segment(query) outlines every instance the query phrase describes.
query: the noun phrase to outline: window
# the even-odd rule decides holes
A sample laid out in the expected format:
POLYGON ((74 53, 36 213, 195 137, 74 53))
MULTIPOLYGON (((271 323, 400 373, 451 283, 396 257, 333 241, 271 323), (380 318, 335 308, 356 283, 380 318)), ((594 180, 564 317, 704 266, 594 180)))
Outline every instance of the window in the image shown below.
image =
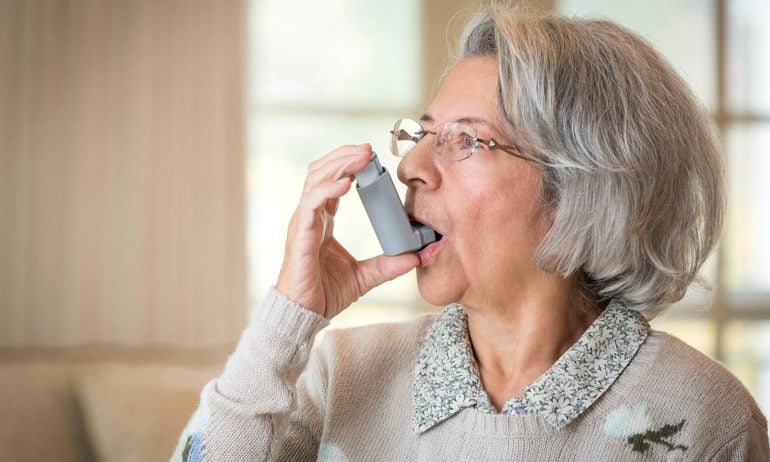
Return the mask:
MULTIPOLYGON (((421 5, 411 0, 397 0, 386 2, 362 2, 354 0, 311 2, 296 0, 251 0, 249 14, 249 90, 247 186, 248 200, 248 246, 250 266, 250 306, 256 307, 271 284, 275 283, 282 261, 287 225, 299 199, 308 164, 340 145, 370 142, 377 153, 387 154, 388 131, 398 118, 415 114, 423 103, 421 5)), ((359 323, 363 315, 368 322, 407 317, 413 313, 403 294, 418 296, 414 279, 406 276, 370 292, 358 304, 335 319, 335 324, 359 323)), ((341 200, 335 223, 335 236, 353 255, 360 259, 380 254, 381 250, 357 195, 352 191, 341 200)), ((391 172, 395 172, 397 161, 383 154, 380 159, 391 172)))

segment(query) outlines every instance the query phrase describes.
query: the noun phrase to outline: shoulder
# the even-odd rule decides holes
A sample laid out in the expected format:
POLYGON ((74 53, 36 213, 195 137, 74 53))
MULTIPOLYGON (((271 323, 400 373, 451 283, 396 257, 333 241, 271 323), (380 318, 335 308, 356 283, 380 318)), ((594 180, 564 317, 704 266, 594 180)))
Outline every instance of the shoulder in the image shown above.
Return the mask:
POLYGON ((342 417, 349 424, 354 415, 365 420, 370 415, 381 415, 394 412, 403 418, 403 410, 409 408, 411 395, 409 391, 413 380, 414 370, 421 346, 428 331, 435 321, 436 315, 426 314, 405 322, 375 324, 351 328, 333 329, 326 332, 322 341, 314 351, 309 367, 310 373, 319 380, 315 385, 323 392, 328 421, 342 417))
POLYGON ((347 369, 364 368, 370 371, 374 368, 401 366, 413 370, 421 346, 428 331, 435 321, 437 314, 431 313, 417 316, 409 321, 393 323, 382 323, 349 328, 331 329, 325 333, 318 352, 331 367, 347 369))
MULTIPOLYGON (((704 440, 709 448, 704 454, 717 450, 739 435, 744 434, 752 428, 764 428, 767 433, 767 421, 756 402, 741 381, 721 364, 705 355, 674 336, 653 330, 637 355, 641 362, 649 361, 648 366, 640 365, 648 370, 639 381, 638 395, 667 415, 672 422, 685 421, 685 427, 699 435, 711 435, 704 440)), ((629 367, 634 367, 634 360, 629 367)))
POLYGON ((757 405, 741 381, 720 363, 700 352, 675 336, 659 331, 652 331, 642 348, 649 346, 657 350, 653 366, 654 374, 660 387, 668 387, 670 393, 676 396, 695 398, 704 405, 719 411, 726 411, 730 409, 739 409, 743 411, 753 411, 757 405))
POLYGON ((717 413, 723 416, 735 415, 745 419, 753 414, 761 415, 757 404, 741 381, 722 365, 674 336, 660 331, 652 331, 642 348, 651 347, 657 350, 649 380, 657 384, 656 388, 667 395, 689 400, 692 405, 698 405, 704 413, 717 413))

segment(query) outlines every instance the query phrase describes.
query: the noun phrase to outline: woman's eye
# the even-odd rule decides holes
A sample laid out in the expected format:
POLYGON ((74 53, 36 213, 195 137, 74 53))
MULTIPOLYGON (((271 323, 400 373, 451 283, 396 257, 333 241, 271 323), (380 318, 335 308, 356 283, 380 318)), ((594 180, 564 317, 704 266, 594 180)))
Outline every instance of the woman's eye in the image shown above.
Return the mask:
POLYGON ((460 134, 459 146, 464 149, 471 149, 475 147, 476 143, 476 139, 473 137, 467 134, 460 134))

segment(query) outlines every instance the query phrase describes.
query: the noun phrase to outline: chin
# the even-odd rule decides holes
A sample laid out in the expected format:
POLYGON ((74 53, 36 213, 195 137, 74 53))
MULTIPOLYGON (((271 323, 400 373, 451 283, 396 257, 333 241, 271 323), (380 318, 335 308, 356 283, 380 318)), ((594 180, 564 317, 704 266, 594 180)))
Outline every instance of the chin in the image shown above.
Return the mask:
POLYGON ((455 302, 460 299, 458 291, 454 288, 452 284, 439 278, 432 277, 419 267, 417 269, 417 282, 419 293, 424 300, 433 305, 440 306, 445 306, 455 302))

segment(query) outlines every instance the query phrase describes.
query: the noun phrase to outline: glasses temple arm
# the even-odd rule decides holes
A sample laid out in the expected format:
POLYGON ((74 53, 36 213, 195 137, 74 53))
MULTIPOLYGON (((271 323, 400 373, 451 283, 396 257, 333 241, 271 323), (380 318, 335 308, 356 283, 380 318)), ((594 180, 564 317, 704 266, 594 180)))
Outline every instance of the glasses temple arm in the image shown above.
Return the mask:
POLYGON ((478 141, 486 145, 490 149, 499 149, 509 154, 524 160, 542 164, 539 160, 528 156, 525 156, 522 152, 521 148, 515 144, 509 145, 500 144, 491 138, 487 140, 488 139, 477 138, 478 141))

